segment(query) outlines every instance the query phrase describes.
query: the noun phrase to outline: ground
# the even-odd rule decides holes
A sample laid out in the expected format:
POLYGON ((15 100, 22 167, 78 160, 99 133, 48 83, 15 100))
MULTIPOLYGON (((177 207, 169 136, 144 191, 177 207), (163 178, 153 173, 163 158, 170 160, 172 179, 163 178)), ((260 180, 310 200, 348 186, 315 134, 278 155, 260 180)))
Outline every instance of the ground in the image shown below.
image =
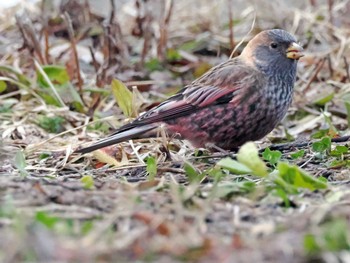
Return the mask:
POLYGON ((114 7, 105 1, 102 7, 94 2, 67 1, 57 5, 23 2, 17 6, 2 10, 0 17, 0 134, 0 262, 7 262, 329 262, 350 262, 350 188, 348 132, 350 105, 349 45, 350 5, 348 1, 255 1, 255 5, 242 1, 117 1, 114 7), (293 104, 283 122, 263 140, 245 145, 237 152, 210 152, 205 149, 195 149, 188 142, 164 137, 125 142, 94 154, 78 155, 74 150, 108 134, 112 130, 160 102, 216 64, 226 60, 231 55, 238 55, 249 39, 261 30, 275 27, 284 29, 296 35, 305 49, 305 56, 300 60, 293 104))

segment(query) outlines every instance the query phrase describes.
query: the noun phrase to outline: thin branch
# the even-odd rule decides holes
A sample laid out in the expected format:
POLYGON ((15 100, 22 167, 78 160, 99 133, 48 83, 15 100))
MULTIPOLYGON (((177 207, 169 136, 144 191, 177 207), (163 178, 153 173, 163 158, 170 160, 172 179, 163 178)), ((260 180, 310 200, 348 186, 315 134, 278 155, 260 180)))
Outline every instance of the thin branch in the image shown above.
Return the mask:
POLYGON ((343 56, 344 63, 345 65, 345 69, 348 81, 350 82, 350 75, 349 68, 349 64, 347 60, 346 56, 343 56))
POLYGON ((250 30, 248 32, 242 39, 235 47, 233 51, 231 52, 230 59, 232 59, 237 50, 241 44, 245 41, 247 37, 253 30, 255 25, 256 17, 257 15, 255 9, 254 12, 254 16, 250 30))
POLYGON ((309 80, 305 86, 305 88, 303 90, 304 93, 308 91, 311 86, 311 83, 315 81, 326 60, 325 58, 324 58, 320 60, 317 65, 312 76, 311 76, 309 80))
POLYGON ((230 49, 233 50, 235 46, 234 35, 234 26, 233 17, 232 4, 232 0, 228 0, 228 7, 229 23, 229 33, 230 45, 230 49))
POLYGON ((71 43, 72 51, 75 63, 76 68, 76 72, 78 83, 78 88, 81 99, 82 97, 82 91, 83 81, 80 72, 80 66, 79 61, 76 44, 76 40, 75 40, 73 27, 71 19, 68 13, 66 12, 65 11, 64 16, 67 25, 67 29, 69 34, 69 36, 71 43))

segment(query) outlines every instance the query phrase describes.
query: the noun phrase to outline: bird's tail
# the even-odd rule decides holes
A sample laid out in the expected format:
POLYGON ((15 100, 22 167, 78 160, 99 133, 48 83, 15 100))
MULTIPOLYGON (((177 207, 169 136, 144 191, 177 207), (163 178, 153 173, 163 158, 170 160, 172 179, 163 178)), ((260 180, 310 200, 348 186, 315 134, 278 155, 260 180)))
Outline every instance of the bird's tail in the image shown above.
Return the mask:
POLYGON ((106 138, 99 141, 92 145, 85 148, 79 149, 74 152, 79 153, 83 153, 83 154, 91 152, 101 148, 105 147, 125 141, 131 139, 144 138, 149 137, 151 136, 147 133, 150 131, 158 127, 158 126, 154 124, 151 124, 147 125, 141 126, 130 128, 130 129, 119 132, 117 132, 106 138))

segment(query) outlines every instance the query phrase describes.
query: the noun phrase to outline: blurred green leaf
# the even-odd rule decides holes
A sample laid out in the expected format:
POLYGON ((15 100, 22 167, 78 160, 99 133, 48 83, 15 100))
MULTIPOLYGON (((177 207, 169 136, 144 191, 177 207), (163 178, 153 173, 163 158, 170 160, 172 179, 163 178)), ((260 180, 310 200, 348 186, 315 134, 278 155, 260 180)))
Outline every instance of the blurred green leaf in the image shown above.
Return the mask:
POLYGON ((329 166, 329 168, 333 168, 333 169, 337 168, 346 167, 350 167, 350 160, 335 160, 331 162, 329 166))
POLYGON ((279 162, 277 167, 278 171, 278 175, 287 183, 298 188, 306 188, 311 190, 312 191, 318 189, 323 189, 327 188, 327 183, 324 182, 316 178, 315 178, 308 174, 297 166, 295 165, 291 165, 287 163, 283 162, 279 162))
POLYGON ((57 98, 57 94, 63 102, 70 105, 71 107, 80 112, 84 111, 83 110, 83 103, 78 93, 71 83, 67 72, 65 68, 61 66, 53 65, 40 66, 42 67, 43 75, 40 71, 41 70, 37 70, 37 85, 41 88, 39 94, 45 101, 46 103, 58 106, 62 106, 61 101, 57 98), (55 89, 56 93, 51 89, 50 84, 46 79, 44 73, 52 84, 54 89, 55 89))
POLYGON ((319 227, 315 233, 309 233, 304 236, 304 248, 307 253, 312 254, 322 253, 327 251, 336 252, 342 251, 346 251, 350 250, 350 241, 349 224, 347 219, 343 218, 336 218, 332 220, 324 223, 319 227))
POLYGON ((4 92, 7 88, 7 85, 5 81, 0 80, 0 93, 4 92))
POLYGON ((337 145, 330 153, 331 156, 341 156, 347 153, 348 153, 349 150, 347 146, 341 145, 337 145))
POLYGON ((319 130, 311 135, 311 138, 316 139, 320 139, 328 135, 329 131, 329 129, 322 129, 320 130, 319 130))
POLYGON ((147 167, 146 165, 146 170, 148 174, 148 180, 150 181, 154 180, 157 174, 157 162, 156 158, 152 156, 148 156, 146 161, 147 167))
POLYGON ((94 225, 94 224, 93 220, 89 220, 84 222, 83 222, 81 227, 81 231, 82 235, 86 235, 87 234, 93 229, 94 225))
POLYGON ((328 150, 330 150, 331 146, 331 141, 330 137, 324 137, 319 141, 312 143, 312 150, 315 152, 322 153, 328 150))
POLYGON ((156 71, 162 71, 164 68, 160 61, 159 60, 154 58, 155 59, 152 59, 148 60, 145 64, 145 68, 149 71, 151 72, 156 71))
POLYGON ((21 176, 25 177, 29 174, 28 173, 25 168, 26 168, 27 165, 24 153, 23 151, 17 151, 15 157, 14 163, 16 167, 19 171, 21 175, 21 176))
POLYGON ((316 240, 316 239, 315 235, 311 234, 306 234, 303 241, 304 249, 308 254, 313 254, 317 253, 321 251, 321 249, 316 240))
POLYGON ((248 167, 241 163, 236 161, 229 157, 227 157, 222 159, 216 164, 219 166, 230 171, 231 172, 235 174, 248 174, 252 173, 252 170, 248 168, 248 167))
POLYGON ((53 117, 42 116, 38 116, 38 125, 42 128, 51 133, 59 133, 63 131, 64 131, 63 122, 64 124, 65 119, 59 116, 53 117))
POLYGON ((285 190, 285 189, 278 187, 276 187, 275 190, 275 194, 281 198, 283 200, 284 204, 285 207, 288 208, 290 207, 290 201, 288 197, 288 193, 285 190))
POLYGON ((323 106, 327 103, 331 101, 334 97, 335 94, 333 92, 321 98, 314 102, 315 104, 319 106, 323 106))
POLYGON ((260 158, 258 154, 258 150, 254 143, 253 142, 249 142, 240 147, 237 156, 237 160, 241 163, 248 167, 252 172, 252 174, 256 176, 263 177, 267 176, 268 173, 266 165, 260 158))
MULTIPOLYGON (((42 66, 42 68, 52 83, 52 84, 57 85, 62 85, 68 83, 70 80, 69 76, 66 70, 63 66, 53 65, 45 65, 47 66, 42 66)), ((37 81, 40 86, 45 88, 49 88, 49 84, 45 79, 43 75, 39 72, 37 72, 37 81)))
POLYGON ((196 50, 201 48, 205 43, 202 41, 195 40, 191 40, 191 41, 186 42, 179 46, 181 47, 177 48, 180 50, 189 51, 187 52, 192 52, 196 50))
POLYGON ((47 158, 51 156, 51 154, 47 153, 41 153, 39 156, 39 160, 42 160, 47 158))
POLYGON ((296 159, 304 157, 305 153, 305 150, 301 149, 303 150, 300 150, 294 153, 291 153, 290 155, 292 159, 296 159))
POLYGON ((254 191, 256 187, 256 183, 249 181, 244 181, 240 182, 230 182, 220 183, 217 187, 216 192, 215 190, 214 196, 220 198, 229 198, 236 195, 242 195, 250 193, 254 191))
POLYGON ((39 222, 47 227, 47 228, 52 229, 53 229, 57 222, 59 222, 59 218, 52 216, 48 215, 46 212, 40 211, 36 213, 35 218, 37 222, 39 222))
POLYGON ((212 65, 206 62, 201 62, 200 64, 196 66, 194 70, 193 75, 196 78, 198 78, 204 74, 213 67, 212 66, 212 65))
POLYGON ((134 116, 133 112, 133 108, 132 104, 133 98, 132 92, 120 81, 116 79, 113 79, 111 84, 112 92, 115 98, 118 105, 123 112, 124 116, 130 117, 134 116))
POLYGON ((178 51, 172 48, 168 48, 170 49, 167 49, 166 55, 166 59, 171 62, 172 61, 176 61, 181 59, 182 58, 178 51))
POLYGON ((94 186, 94 181, 93 177, 89 175, 84 175, 86 176, 83 176, 80 180, 83 185, 84 188, 87 189, 92 189, 94 186))
POLYGON ((280 162, 281 156, 282 158, 282 153, 279 151, 271 151, 270 148, 266 148, 262 154, 262 157, 272 165, 275 165, 279 160, 280 162))
POLYGON ((100 131, 104 133, 107 133, 110 129, 110 125, 106 123, 101 121, 102 122, 96 122, 91 124, 87 126, 87 130, 91 131, 95 131, 96 130, 100 131))
POLYGON ((198 173, 196 169, 193 167, 191 163, 187 162, 185 162, 184 165, 184 170, 187 177, 190 183, 194 183, 199 182, 203 179, 205 175, 201 173, 198 173))

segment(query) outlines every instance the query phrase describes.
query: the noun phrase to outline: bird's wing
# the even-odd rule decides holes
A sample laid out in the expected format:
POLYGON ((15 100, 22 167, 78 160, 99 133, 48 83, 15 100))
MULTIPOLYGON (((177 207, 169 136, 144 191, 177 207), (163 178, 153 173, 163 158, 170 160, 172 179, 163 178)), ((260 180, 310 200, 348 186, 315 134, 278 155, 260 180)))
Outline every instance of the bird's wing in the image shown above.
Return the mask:
POLYGON ((145 113, 131 123, 124 126, 117 130, 114 134, 137 126, 149 124, 176 118, 186 115, 204 107, 226 103, 230 103, 234 98, 244 90, 244 94, 249 94, 249 90, 254 89, 261 85, 259 83, 259 72, 237 60, 230 60, 217 66, 189 85, 156 107, 145 113))
POLYGON ((244 102, 244 98, 249 96, 254 93, 257 88, 264 85, 259 82, 263 79, 258 71, 242 63, 238 59, 234 59, 217 66, 189 85, 176 94, 130 123, 125 125, 118 129, 108 137, 90 146, 76 151, 82 153, 87 153, 128 139, 132 139, 144 134, 158 127, 159 122, 173 119, 193 113, 202 108, 214 105, 229 103, 239 103, 244 102))

